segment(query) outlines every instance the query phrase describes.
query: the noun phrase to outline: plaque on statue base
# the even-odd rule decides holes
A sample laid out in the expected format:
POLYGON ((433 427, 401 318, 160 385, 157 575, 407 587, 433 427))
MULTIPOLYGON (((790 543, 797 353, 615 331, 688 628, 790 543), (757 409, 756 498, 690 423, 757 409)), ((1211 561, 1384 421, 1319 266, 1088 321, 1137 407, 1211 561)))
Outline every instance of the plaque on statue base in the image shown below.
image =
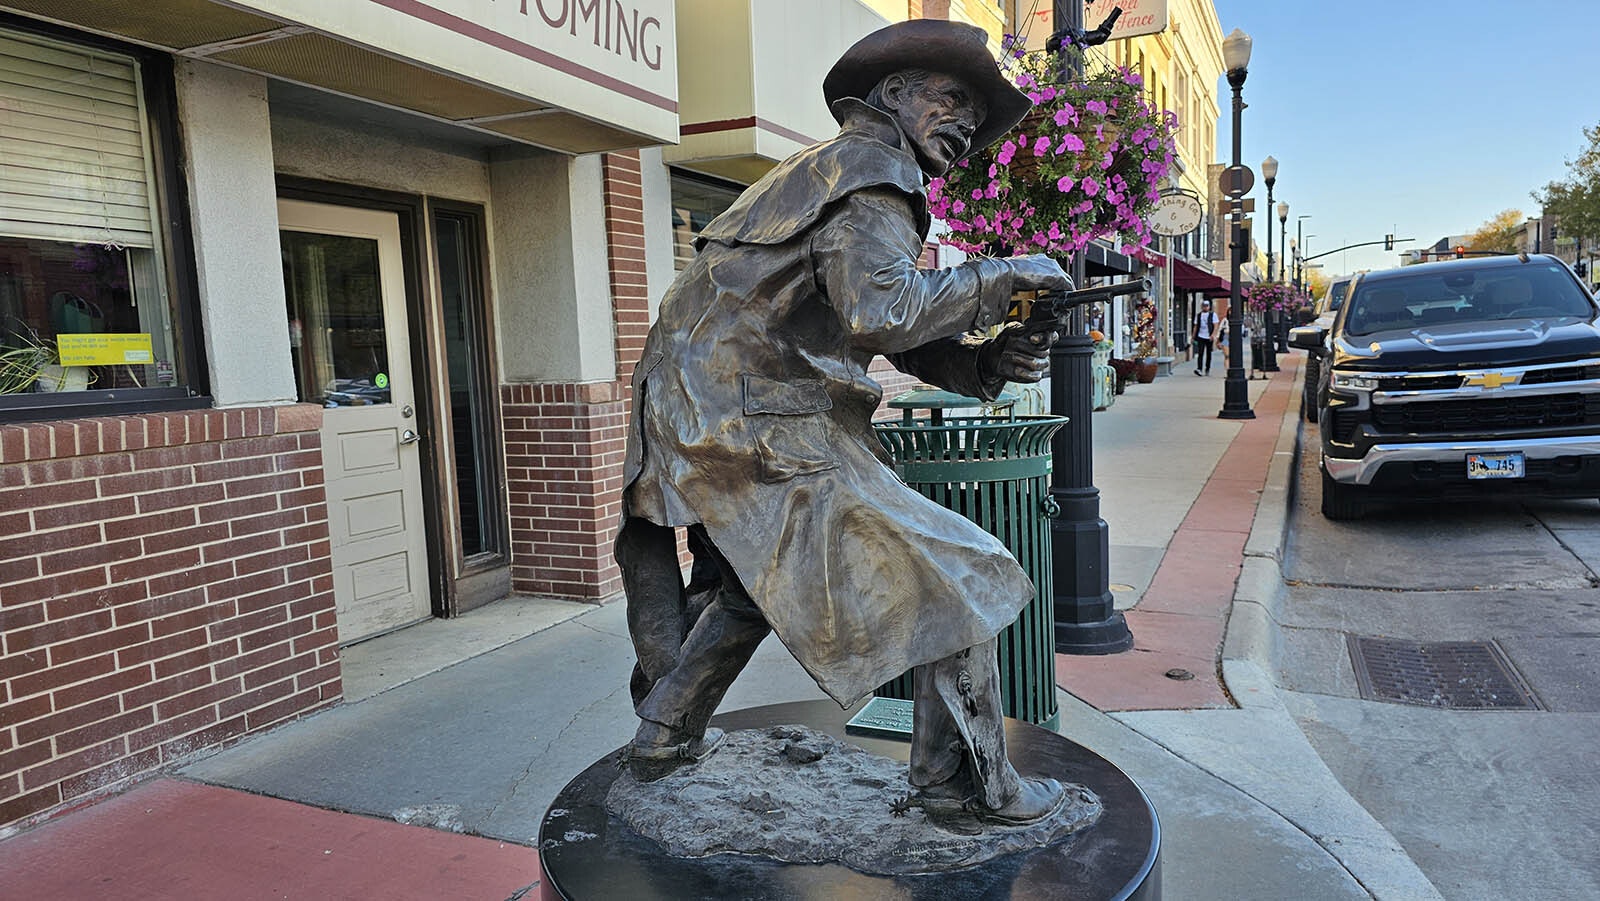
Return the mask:
MULTIPOLYGON (((997 897, 1019 899, 1160 899, 1159 827, 1155 811, 1141 789, 1110 762, 1062 736, 1031 724, 1006 720, 1009 757, 1023 775, 1053 778, 1082 787, 1077 811, 1061 814, 1072 822, 1054 826, 1061 839, 1028 848, 1018 835, 1007 836, 1019 850, 1004 851, 968 866, 940 862, 936 872, 921 872, 917 863, 894 859, 896 842, 887 842, 890 858, 866 865, 874 874, 837 862, 795 862, 749 853, 710 853, 703 856, 678 856, 607 811, 607 796, 629 777, 616 752, 600 759, 568 784, 552 804, 541 827, 542 898, 575 901, 621 898, 684 899, 940 899, 997 897)), ((759 730, 773 736, 794 725, 794 756, 807 759, 828 736, 896 761, 907 761, 910 744, 903 738, 872 736, 846 727, 847 713, 831 702, 815 701, 757 707, 721 715, 712 722, 735 738, 741 730, 759 730)), ((772 802, 745 806, 738 814, 759 826, 761 817, 783 817, 781 799, 771 798, 776 781, 748 786, 750 798, 772 802)), ((902 853, 910 857, 984 838, 956 835, 927 824, 925 841, 905 841, 902 853)), ((688 810, 680 827, 686 834, 720 825, 699 821, 705 816, 688 810)), ((909 793, 909 786, 885 786, 885 793, 909 793)), ((678 772, 692 777, 694 766, 678 772)))

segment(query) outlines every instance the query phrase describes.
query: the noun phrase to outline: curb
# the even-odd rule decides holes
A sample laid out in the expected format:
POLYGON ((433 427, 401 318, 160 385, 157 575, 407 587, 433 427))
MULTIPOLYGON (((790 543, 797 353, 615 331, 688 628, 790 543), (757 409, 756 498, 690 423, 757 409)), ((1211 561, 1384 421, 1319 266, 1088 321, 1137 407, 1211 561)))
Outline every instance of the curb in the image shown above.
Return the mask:
POLYGON ((1242 709, 1271 720, 1273 733, 1282 739, 1272 747, 1271 770, 1293 772, 1295 785, 1286 792, 1281 784, 1273 789, 1274 808, 1331 854, 1376 899, 1438 899, 1443 898, 1394 837, 1338 782, 1285 706, 1277 684, 1281 608, 1288 591, 1283 572, 1289 514, 1296 497, 1296 476, 1303 451, 1300 380, 1305 376, 1301 366, 1289 400, 1244 552, 1244 558, 1225 632, 1222 655, 1222 682, 1242 709))

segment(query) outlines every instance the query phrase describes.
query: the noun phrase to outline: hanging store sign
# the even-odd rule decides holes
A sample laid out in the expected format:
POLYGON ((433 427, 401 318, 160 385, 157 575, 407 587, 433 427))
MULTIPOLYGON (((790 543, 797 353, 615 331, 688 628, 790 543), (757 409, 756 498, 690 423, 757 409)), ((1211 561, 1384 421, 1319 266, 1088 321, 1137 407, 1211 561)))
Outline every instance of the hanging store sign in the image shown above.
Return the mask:
POLYGON ((1198 197, 1188 192, 1174 191, 1161 196, 1150 213, 1148 221, 1152 231, 1159 235, 1170 237, 1185 235, 1197 229, 1205 213, 1204 205, 1198 197))
POLYGON ((1168 0, 1085 0, 1084 29, 1094 29, 1108 17, 1114 7, 1121 7, 1122 13, 1112 29, 1110 41, 1164 32, 1169 24, 1168 0))

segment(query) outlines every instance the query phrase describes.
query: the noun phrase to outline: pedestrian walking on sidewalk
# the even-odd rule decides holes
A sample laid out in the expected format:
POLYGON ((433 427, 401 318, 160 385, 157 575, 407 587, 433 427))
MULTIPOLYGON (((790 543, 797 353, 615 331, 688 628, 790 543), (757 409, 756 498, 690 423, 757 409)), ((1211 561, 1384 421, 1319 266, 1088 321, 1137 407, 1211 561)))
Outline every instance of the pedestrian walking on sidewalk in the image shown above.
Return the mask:
POLYGON ((1202 300, 1201 307, 1195 316, 1191 332, 1194 336, 1195 375, 1207 375, 1210 371, 1214 340, 1218 334, 1218 318, 1212 309, 1210 300, 1202 300))

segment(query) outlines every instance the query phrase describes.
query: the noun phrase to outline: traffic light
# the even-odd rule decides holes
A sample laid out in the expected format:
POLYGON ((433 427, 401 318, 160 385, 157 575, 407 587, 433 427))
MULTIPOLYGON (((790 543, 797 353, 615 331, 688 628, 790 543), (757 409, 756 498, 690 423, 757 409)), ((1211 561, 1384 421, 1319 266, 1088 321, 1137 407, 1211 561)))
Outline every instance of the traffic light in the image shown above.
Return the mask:
POLYGON ((1587 263, 1583 260, 1578 260, 1574 266, 1575 274, 1580 278, 1585 278, 1587 275, 1587 263))
POLYGON ((1387 234, 1384 243, 1384 251, 1393 251, 1394 239, 1393 234, 1387 234))

